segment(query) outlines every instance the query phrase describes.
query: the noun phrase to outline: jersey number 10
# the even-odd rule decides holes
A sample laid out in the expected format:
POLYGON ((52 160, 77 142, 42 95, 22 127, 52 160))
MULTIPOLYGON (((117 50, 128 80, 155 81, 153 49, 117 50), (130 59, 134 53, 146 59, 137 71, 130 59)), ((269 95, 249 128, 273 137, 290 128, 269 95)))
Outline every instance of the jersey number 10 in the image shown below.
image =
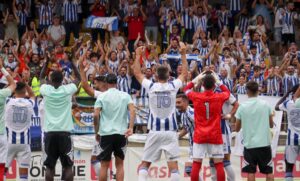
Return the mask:
POLYGON ((169 108, 171 104, 171 98, 168 96, 164 96, 158 95, 157 98, 157 108, 169 108))

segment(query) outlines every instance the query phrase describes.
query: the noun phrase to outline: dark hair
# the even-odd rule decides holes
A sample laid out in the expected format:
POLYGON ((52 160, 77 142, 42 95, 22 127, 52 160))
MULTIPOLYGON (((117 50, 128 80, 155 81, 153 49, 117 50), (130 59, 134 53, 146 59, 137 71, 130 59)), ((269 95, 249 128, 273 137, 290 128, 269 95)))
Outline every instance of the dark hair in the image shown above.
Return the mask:
POLYGON ((246 88, 247 92, 252 93, 250 94, 254 94, 253 95, 258 93, 259 86, 257 82, 253 81, 249 81, 246 85, 246 88))
POLYGON ((98 53, 93 52, 90 54, 90 58, 95 57, 99 58, 98 57, 98 53))
POLYGON ((255 65, 253 69, 254 73, 256 71, 260 71, 261 69, 261 67, 257 65, 255 65))
POLYGON ((103 76, 99 75, 101 76, 96 76, 94 80, 100 82, 104 82, 105 84, 106 80, 106 76, 103 76))
POLYGON ((157 71, 157 75, 159 80, 165 81, 168 80, 169 76, 169 71, 167 67, 165 66, 159 66, 156 71, 157 71))
POLYGON ((26 84, 23 82, 18 82, 17 81, 16 86, 15 92, 18 93, 25 93, 26 91, 25 90, 26 84))
POLYGON ((189 101, 187 96, 184 94, 179 94, 175 97, 177 98, 181 98, 186 101, 189 101))
POLYGON ((109 84, 117 84, 117 76, 114 74, 108 74, 106 77, 106 82, 109 84))
POLYGON ((203 85, 206 90, 210 90, 213 89, 214 85, 215 85, 216 81, 213 75, 209 74, 208 74, 203 78, 202 82, 203 80, 203 85))
POLYGON ((63 80, 63 75, 61 71, 57 70, 55 71, 53 71, 51 75, 51 82, 55 84, 61 84, 63 80))

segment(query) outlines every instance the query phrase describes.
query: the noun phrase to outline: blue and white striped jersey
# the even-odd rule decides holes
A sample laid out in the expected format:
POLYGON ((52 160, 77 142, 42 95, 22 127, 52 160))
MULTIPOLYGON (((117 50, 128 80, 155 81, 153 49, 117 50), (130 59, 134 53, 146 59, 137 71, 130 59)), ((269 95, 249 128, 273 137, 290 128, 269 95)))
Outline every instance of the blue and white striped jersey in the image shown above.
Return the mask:
POLYGON ((193 17, 193 21, 194 29, 196 32, 199 28, 202 29, 205 33, 207 30, 207 16, 205 15, 199 16, 201 17, 194 15, 193 17))
POLYGON ((204 56, 208 54, 210 50, 209 47, 200 47, 199 49, 200 53, 199 54, 200 56, 204 56))
POLYGON ((290 90, 296 85, 300 82, 299 81, 298 76, 294 75, 290 75, 286 74, 285 75, 282 80, 283 92, 285 94, 290 90))
POLYGON ((189 145, 192 146, 193 144, 194 126, 195 128, 194 121, 195 121, 194 118, 194 109, 192 107, 188 106, 187 110, 184 112, 180 114, 180 117, 183 124, 184 129, 187 130, 187 131, 189 135, 189 145))
POLYGON ((148 123, 148 129, 154 131, 177 131, 178 128, 176 118, 176 95, 178 91, 183 84, 181 80, 178 79, 164 83, 154 83, 148 79, 144 79, 141 85, 145 88, 149 95, 149 103, 150 113, 148 123))
POLYGON ((31 119, 31 126, 36 127, 38 127, 42 125, 41 120, 42 119, 41 116, 43 116, 39 113, 41 113, 40 111, 42 103, 42 99, 38 99, 38 97, 36 97, 34 103, 33 109, 33 113, 31 119))
POLYGON ((245 34, 248 30, 249 22, 249 18, 247 16, 243 15, 242 14, 239 18, 239 22, 238 24, 239 30, 243 33, 241 34, 245 34))
POLYGON ((220 81, 228 88, 231 93, 233 92, 233 81, 227 78, 222 78, 220 75, 219 77, 220 81))
POLYGON ((282 34, 293 34, 295 33, 295 29, 294 27, 295 23, 295 19, 299 18, 298 17, 297 13, 288 11, 289 10, 285 10, 285 14, 281 14, 279 17, 279 19, 280 19, 283 26, 282 29, 282 34))
POLYGON ((27 21, 28 13, 25 11, 17 11, 17 13, 16 13, 19 18, 20 22, 19 25, 22 26, 26 26, 27 24, 26 25, 27 21))
POLYGON ((121 76, 120 74, 117 78, 117 87, 119 90, 127 93, 130 94, 131 81, 131 77, 129 75, 121 76))
POLYGON ((240 11, 241 9, 241 0, 231 0, 230 3, 230 10, 233 11, 240 11))
POLYGON ((264 79, 263 75, 261 75, 257 77, 253 77, 253 81, 254 81, 259 85, 259 89, 260 91, 263 87, 264 83, 264 79))
POLYGON ((274 76, 272 77, 268 77, 266 81, 265 80, 265 84, 267 89, 267 95, 272 96, 279 96, 280 92, 280 86, 282 81, 280 77, 274 76))
POLYGON ((53 14, 52 7, 50 5, 44 6, 46 5, 42 4, 39 9, 39 25, 51 25, 52 23, 52 18, 53 14))
POLYGON ((8 139, 8 143, 15 144, 30 144, 30 128, 32 115, 34 114, 33 107, 33 101, 23 98, 9 98, 6 103, 5 110, 5 124, 7 132, 8 139))
POLYGON ((117 59, 116 61, 108 60, 108 65, 110 69, 111 69, 113 73, 117 74, 118 72, 119 61, 117 59))
POLYGON ((229 25, 229 18, 232 16, 230 12, 228 11, 222 11, 218 10, 217 12, 218 20, 218 25, 221 31, 222 30, 223 30, 224 27, 229 25))
POLYGON ((181 12, 181 11, 183 7, 183 0, 173 0, 173 6, 174 6, 176 11, 181 12))
POLYGON ((300 108, 296 107, 294 100, 287 100, 280 105, 279 104, 279 109, 287 112, 288 120, 288 134, 286 142, 286 145, 299 145, 300 141, 300 108))
POLYGON ((246 84, 243 85, 237 84, 236 89, 237 89, 236 92, 238 94, 247 94, 246 88, 246 84))
POLYGON ((184 28, 189 30, 193 29, 193 17, 191 16, 190 15, 191 10, 192 12, 191 8, 187 8, 183 10, 182 13, 182 21, 184 28))
POLYGON ((65 1, 63 5, 64 15, 64 21, 67 22, 77 22, 78 20, 78 5, 76 1, 70 1, 72 2, 66 1, 65 1))

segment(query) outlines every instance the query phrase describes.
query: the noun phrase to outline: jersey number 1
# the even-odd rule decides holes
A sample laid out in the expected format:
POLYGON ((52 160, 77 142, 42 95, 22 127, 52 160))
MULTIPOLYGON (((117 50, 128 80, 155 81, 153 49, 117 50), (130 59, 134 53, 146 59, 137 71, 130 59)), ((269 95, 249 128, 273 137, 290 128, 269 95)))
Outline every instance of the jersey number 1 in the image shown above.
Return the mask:
POLYGON ((210 116, 209 107, 209 102, 205 102, 206 114, 206 118, 208 121, 210 116))

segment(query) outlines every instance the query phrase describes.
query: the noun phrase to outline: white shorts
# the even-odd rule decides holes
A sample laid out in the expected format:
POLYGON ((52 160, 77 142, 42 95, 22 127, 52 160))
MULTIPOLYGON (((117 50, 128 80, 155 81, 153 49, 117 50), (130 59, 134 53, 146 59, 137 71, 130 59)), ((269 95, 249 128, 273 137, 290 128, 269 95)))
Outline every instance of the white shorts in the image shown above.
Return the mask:
POLYGON ((231 152, 231 148, 230 150, 231 144, 231 134, 222 134, 223 142, 223 153, 226 154, 230 154, 231 152))
POLYGON ((288 163, 295 164, 297 159, 297 156, 300 155, 300 145, 286 145, 285 150, 285 159, 286 159, 288 163))
POLYGON ((179 157, 180 150, 179 149, 179 145, 177 133, 174 131, 150 131, 147 137, 144 149, 144 152, 142 160, 148 162, 154 162, 158 161, 161 157, 162 152, 164 152, 167 159, 167 161, 176 161, 179 157))
POLYGON ((0 163, 6 163, 7 153, 8 146, 7 143, 7 137, 4 133, 3 135, 0 135, 0 163))
POLYGON ((10 167, 11 164, 14 159, 16 158, 19 168, 29 168, 30 166, 31 156, 31 152, 30 145, 28 144, 8 144, 8 152, 6 162, 6 166, 7 168, 10 167))
POLYGON ((194 143, 193 146, 193 158, 196 159, 203 159, 207 156, 206 155, 210 158, 224 158, 223 147, 223 145, 221 144, 200 144, 194 143))

